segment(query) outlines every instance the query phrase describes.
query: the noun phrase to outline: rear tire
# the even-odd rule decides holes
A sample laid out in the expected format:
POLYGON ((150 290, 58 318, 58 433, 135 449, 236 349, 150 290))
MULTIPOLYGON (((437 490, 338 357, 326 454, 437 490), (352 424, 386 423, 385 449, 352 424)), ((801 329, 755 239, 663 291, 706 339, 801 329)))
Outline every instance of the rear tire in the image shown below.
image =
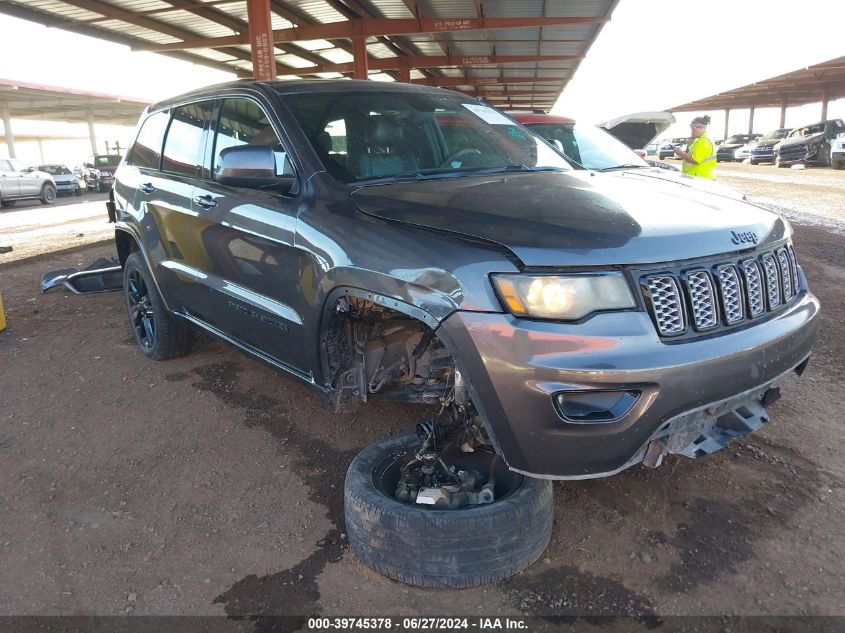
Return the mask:
POLYGON ((164 360, 188 354, 192 349, 196 336, 195 331, 167 311, 141 253, 136 251, 129 255, 124 266, 124 300, 133 337, 144 355, 155 360, 164 360))
POLYGON ((381 490, 375 482, 377 472, 383 472, 384 465, 406 452, 419 448, 420 441, 415 435, 405 434, 379 440, 362 451, 349 466, 345 482, 345 517, 349 543, 361 561, 387 577, 409 584, 425 587, 472 587, 490 584, 524 570, 542 555, 551 535, 553 516, 552 485, 550 481, 524 477, 513 492, 488 504, 452 509, 434 509, 428 506, 401 502, 381 490))
POLYGON ((50 205, 56 202, 57 194, 55 187, 49 184, 43 185, 40 197, 40 200, 43 205, 50 205))

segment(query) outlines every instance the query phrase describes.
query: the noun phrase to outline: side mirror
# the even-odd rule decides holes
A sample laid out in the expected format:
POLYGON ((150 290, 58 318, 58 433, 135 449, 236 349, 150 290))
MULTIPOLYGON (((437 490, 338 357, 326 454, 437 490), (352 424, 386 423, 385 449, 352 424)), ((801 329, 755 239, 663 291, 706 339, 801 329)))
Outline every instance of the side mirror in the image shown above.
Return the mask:
POLYGON ((21 171, 24 173, 31 173, 37 170, 32 166, 27 166, 21 171))
POLYGON ((271 188, 284 193, 288 193, 296 181, 295 176, 280 176, 276 174, 276 165, 274 152, 272 146, 252 145, 241 145, 223 149, 220 153, 218 163, 215 168, 215 180, 224 185, 242 187, 266 189, 271 188))

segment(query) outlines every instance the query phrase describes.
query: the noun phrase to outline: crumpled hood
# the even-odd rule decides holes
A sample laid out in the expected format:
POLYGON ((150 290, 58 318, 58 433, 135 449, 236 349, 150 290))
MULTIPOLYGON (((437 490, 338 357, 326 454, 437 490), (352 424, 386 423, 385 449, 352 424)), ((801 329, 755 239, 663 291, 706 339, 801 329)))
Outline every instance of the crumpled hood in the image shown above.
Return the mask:
POLYGON ((627 178, 578 170, 571 172, 514 173, 374 185, 358 189, 351 195, 358 208, 368 215, 480 239, 506 247, 527 266, 582 266, 655 263, 702 257, 744 249, 754 245, 739 239, 740 234, 753 233, 759 244, 780 240, 790 232, 787 224, 775 214, 752 205, 654 179, 627 178))
POLYGON ((783 141, 783 139, 769 139, 761 141, 757 142, 757 147, 759 148, 772 147, 783 141))
POLYGON ((809 144, 820 138, 824 136, 824 131, 818 133, 805 136, 798 137, 791 139, 784 139, 781 146, 782 147, 800 144, 809 144))

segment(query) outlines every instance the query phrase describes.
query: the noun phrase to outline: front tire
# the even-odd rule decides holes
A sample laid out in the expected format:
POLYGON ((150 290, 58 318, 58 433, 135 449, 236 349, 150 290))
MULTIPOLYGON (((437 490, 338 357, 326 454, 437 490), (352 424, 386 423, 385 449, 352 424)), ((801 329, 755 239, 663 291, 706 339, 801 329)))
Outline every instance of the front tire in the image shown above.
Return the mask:
POLYGON ((43 185, 40 197, 40 202, 44 205, 50 205, 56 202, 57 195, 56 188, 49 184, 43 185))
POLYGON ((195 331, 172 315, 166 310, 142 255, 137 251, 130 254, 124 266, 124 300, 133 337, 144 355, 155 360, 164 360, 188 354, 192 349, 196 336, 195 331))
POLYGON ((530 478, 506 471, 512 477, 515 489, 489 504, 447 509, 401 502, 377 486, 376 479, 382 478, 387 464, 396 462, 399 456, 419 448, 420 440, 411 433, 378 440, 360 453, 349 466, 345 482, 345 520, 350 545, 361 561, 389 578, 416 586, 465 588, 490 584, 524 570, 542 555, 550 539, 553 519, 552 485, 550 481, 530 478))

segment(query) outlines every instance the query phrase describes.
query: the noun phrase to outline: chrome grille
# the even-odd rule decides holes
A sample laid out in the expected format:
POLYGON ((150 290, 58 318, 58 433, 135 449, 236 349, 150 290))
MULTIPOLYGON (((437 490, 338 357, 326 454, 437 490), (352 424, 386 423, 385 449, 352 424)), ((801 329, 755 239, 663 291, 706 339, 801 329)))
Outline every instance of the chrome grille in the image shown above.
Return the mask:
POLYGON ((695 271, 687 275, 686 283, 692 305, 693 315, 693 322, 697 330, 705 330, 718 325, 715 291, 709 275, 706 271, 695 271))
POLYGON ((787 254, 785 249, 781 248, 776 251, 777 258, 781 273, 782 284, 784 301, 788 301, 792 294, 792 277, 787 254))
POLYGON ((786 246, 741 260, 716 261, 685 269, 681 263, 661 272, 642 271, 640 279, 654 321, 660 336, 686 338, 711 331, 736 326, 752 318, 760 317, 788 303, 799 293, 797 264, 791 245, 786 246))
POLYGON ((729 324, 734 324, 744 319, 744 311, 743 307, 740 283, 736 268, 732 265, 722 265, 717 268, 722 299, 726 322, 729 324))
POLYGON ((774 257, 770 252, 762 257, 766 284, 767 296, 769 311, 779 306, 781 302, 780 291, 780 282, 778 276, 777 266, 774 257))
POLYGON ((653 313, 656 321, 659 333, 665 336, 680 334, 686 330, 683 306, 678 286, 674 278, 669 275, 653 275, 647 278, 647 284, 651 299, 653 313))
POLYGON ((741 263, 745 282, 747 305, 751 317, 756 317, 762 314, 765 310, 765 305, 762 288, 760 266, 755 260, 746 260, 741 263))

